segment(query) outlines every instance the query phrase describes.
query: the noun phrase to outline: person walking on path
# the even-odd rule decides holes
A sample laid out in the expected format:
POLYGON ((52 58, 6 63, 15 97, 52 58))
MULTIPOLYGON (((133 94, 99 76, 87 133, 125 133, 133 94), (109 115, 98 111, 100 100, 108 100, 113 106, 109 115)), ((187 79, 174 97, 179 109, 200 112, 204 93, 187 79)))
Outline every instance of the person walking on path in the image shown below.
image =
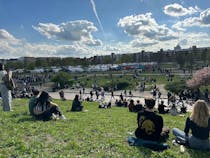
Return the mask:
POLYGON ((110 101, 113 99, 115 99, 114 95, 114 91, 112 89, 111 91, 111 96, 110 101))

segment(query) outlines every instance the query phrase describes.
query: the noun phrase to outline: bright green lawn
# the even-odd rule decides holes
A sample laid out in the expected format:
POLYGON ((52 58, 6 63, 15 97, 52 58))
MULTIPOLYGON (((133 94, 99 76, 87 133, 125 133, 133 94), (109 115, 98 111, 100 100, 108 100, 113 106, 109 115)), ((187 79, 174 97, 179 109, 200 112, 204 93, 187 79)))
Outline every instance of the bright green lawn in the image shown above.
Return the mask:
MULTIPOLYGON (((79 157, 90 158, 111 158, 109 157, 118 158, 151 158, 161 157, 168 158, 178 157, 181 158, 187 157, 198 158, 206 158, 210 157, 210 152, 205 152, 186 149, 186 153, 180 153, 179 146, 174 146, 170 143, 174 137, 171 135, 167 143, 171 146, 171 148, 162 152, 157 152, 141 147, 132 147, 127 144, 126 139, 129 135, 129 132, 135 131, 136 125, 136 113, 129 113, 127 109, 114 107, 110 109, 97 109, 97 103, 83 103, 88 112, 79 112, 77 113, 67 112, 71 106, 71 101, 63 101, 55 100, 55 102, 59 104, 67 119, 66 121, 59 120, 55 121, 52 120, 47 122, 40 121, 36 121, 29 116, 27 105, 28 101, 27 99, 23 99, 19 100, 13 100, 13 112, 4 112, 0 111, 0 123, 1 127, 0 140, 0 157, 22 158, 37 157, 49 158, 56 157, 54 158, 64 157, 81 158, 79 157)), ((183 128, 185 117, 174 117, 166 115, 164 116, 165 126, 183 128)))

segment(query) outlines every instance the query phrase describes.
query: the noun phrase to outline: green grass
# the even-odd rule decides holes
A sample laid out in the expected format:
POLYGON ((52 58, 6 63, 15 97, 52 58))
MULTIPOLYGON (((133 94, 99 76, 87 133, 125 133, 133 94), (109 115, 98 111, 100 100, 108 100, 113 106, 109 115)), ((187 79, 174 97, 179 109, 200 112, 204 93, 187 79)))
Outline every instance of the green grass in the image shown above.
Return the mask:
MULTIPOLYGON (((133 147, 128 145, 125 139, 129 136, 129 132, 133 132, 136 128, 136 113, 131 113, 125 108, 114 107, 110 109, 97 109, 97 103, 90 103, 84 102, 83 104, 88 111, 89 112, 75 112, 77 113, 67 112, 71 106, 71 101, 67 101, 53 100, 60 105, 60 107, 67 119, 66 121, 58 120, 56 121, 52 120, 47 122, 37 121, 30 117, 28 111, 28 99, 13 99, 13 112, 4 112, 0 111, 0 123, 1 127, 0 140, 0 157, 3 158, 23 158, 36 157, 50 158, 54 157, 57 158, 61 157, 80 158, 82 157, 87 158, 111 158, 109 157, 118 158, 147 158, 149 157, 154 158, 159 157, 166 158, 170 157, 175 158, 185 158, 189 157, 196 158, 204 157, 205 158, 209 157, 210 152, 196 151, 197 150, 186 149, 185 153, 180 153, 179 146, 173 146, 171 143, 174 137, 171 133, 167 142, 171 148, 162 152, 157 152, 141 147, 133 147)), ((167 115, 164 115, 165 125, 171 128, 176 127, 183 128, 186 116, 184 117, 175 117, 167 115)))

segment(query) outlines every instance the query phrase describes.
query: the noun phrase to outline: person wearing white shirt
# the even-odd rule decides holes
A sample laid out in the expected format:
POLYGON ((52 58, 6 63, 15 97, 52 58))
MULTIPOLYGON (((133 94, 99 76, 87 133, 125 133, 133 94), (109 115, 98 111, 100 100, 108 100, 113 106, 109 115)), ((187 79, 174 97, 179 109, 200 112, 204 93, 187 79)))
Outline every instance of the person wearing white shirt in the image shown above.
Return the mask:
POLYGON ((3 112, 4 111, 11 111, 11 103, 12 101, 11 90, 8 89, 4 83, 5 82, 1 79, 7 74, 7 71, 5 71, 4 66, 4 64, 0 63, 0 91, 2 99, 3 112))

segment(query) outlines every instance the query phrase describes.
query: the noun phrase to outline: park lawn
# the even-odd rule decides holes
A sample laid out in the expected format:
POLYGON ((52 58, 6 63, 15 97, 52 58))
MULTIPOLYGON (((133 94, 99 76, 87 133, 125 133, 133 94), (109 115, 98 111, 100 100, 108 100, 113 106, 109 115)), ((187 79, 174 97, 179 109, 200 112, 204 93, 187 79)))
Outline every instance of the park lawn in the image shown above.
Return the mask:
MULTIPOLYGON (((29 116, 28 107, 28 99, 13 99, 13 112, 4 112, 0 111, 0 123, 1 127, 0 142, 0 157, 3 158, 27 158, 32 157, 37 158, 41 157, 46 158, 52 158, 53 157, 58 158, 62 157, 79 158, 83 157, 86 158, 111 158, 109 157, 118 158, 153 158, 160 157, 185 158, 189 157, 198 158, 206 158, 210 157, 210 152, 187 149, 184 153, 180 153, 179 146, 173 146, 171 142, 174 138, 171 133, 168 141, 167 142, 171 148, 162 152, 157 152, 141 147, 133 147, 128 145, 126 138, 136 129, 136 113, 130 113, 127 108, 112 107, 111 109, 97 109, 98 103, 89 103, 85 102, 83 103, 84 107, 89 112, 67 112, 71 106, 71 101, 67 101, 53 100, 60 105, 61 110, 68 119, 64 121, 60 120, 55 121, 53 120, 46 122, 33 120, 33 118, 29 116)), ((175 117, 167 115, 164 115, 165 125, 171 128, 176 127, 183 128, 186 116, 184 117, 175 117)))

